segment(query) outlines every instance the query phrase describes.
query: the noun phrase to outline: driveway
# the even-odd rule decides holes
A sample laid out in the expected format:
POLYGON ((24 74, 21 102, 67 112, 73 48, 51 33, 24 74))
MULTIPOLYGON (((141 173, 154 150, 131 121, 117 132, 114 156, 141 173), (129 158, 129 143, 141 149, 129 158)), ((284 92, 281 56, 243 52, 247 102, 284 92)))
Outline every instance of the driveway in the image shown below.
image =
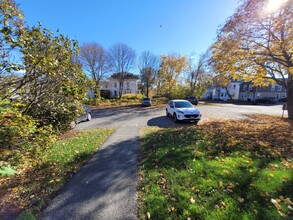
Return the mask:
MULTIPOLYGON (((160 108, 123 107, 125 108, 112 108, 93 111, 92 120, 88 122, 79 123, 74 130, 82 130, 95 128, 112 127, 116 127, 117 129, 102 146, 93 157, 69 182, 53 200, 43 213, 42 219, 50 220, 65 219, 100 219, 104 220, 113 219, 137 219, 137 194, 136 190, 137 186, 137 166, 139 147, 139 128, 147 126, 170 127, 179 125, 173 122, 172 118, 165 116, 165 108, 160 108)), ((266 114, 282 115, 281 105, 269 106, 254 106, 244 105, 238 106, 230 104, 214 104, 212 105, 200 105, 199 108, 203 116, 203 121, 215 118, 226 119, 246 119, 246 114, 255 114, 259 113, 266 114)))
MULTIPOLYGON (((173 122, 174 121, 170 118, 165 117, 165 108, 133 107, 125 107, 123 108, 112 108, 101 110, 95 110, 92 115, 93 119, 89 122, 81 123, 77 125, 75 129, 78 130, 107 127, 126 127, 130 126, 141 127, 149 126, 170 127, 179 125, 173 122)), ((202 114, 202 122, 211 119, 247 119, 246 114, 269 114, 273 115, 282 116, 282 104, 274 105, 238 105, 221 103, 219 104, 202 104, 198 106, 202 114)), ((287 113, 284 115, 287 116, 287 113)))

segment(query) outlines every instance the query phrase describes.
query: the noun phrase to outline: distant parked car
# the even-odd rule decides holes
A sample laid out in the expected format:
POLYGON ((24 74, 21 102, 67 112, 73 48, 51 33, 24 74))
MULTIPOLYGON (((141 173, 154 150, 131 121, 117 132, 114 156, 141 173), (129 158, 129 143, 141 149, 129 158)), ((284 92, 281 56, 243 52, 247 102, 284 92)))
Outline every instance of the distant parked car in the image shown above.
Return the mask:
POLYGON ((150 98, 144 98, 142 101, 142 105, 141 103, 142 107, 148 106, 151 106, 151 102, 150 98))
POLYGON ((277 101, 281 102, 287 102, 287 98, 282 98, 277 101))
POLYGON ((276 99, 268 97, 263 97, 265 98, 256 99, 255 102, 258 103, 270 104, 274 104, 278 101, 276 99))
POLYGON ((185 100, 187 100, 191 103, 195 105, 199 104, 198 103, 198 98, 196 97, 189 96, 185 97, 185 100))
POLYGON ((200 112, 197 107, 196 107, 190 102, 186 100, 183 100, 180 99, 176 100, 170 100, 166 106, 166 116, 172 116, 175 122, 182 121, 187 121, 197 123, 201 119, 201 115, 200 112))
POLYGON ((83 105, 84 107, 84 113, 77 119, 77 123, 84 121, 90 121, 92 117, 92 115, 91 111, 89 107, 85 105, 83 105))

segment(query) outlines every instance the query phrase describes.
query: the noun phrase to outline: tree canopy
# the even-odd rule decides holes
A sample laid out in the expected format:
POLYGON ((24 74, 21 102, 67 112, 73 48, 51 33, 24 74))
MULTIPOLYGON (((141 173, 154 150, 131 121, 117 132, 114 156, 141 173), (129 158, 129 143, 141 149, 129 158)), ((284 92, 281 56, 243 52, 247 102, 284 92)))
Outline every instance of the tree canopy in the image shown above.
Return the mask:
POLYGON ((282 1, 278 8, 274 8, 274 10, 268 10, 268 0, 244 0, 242 4, 219 31, 216 42, 212 46, 212 56, 210 62, 216 72, 220 77, 222 81, 228 82, 232 78, 238 80, 251 81, 256 85, 261 86, 274 83, 279 84, 286 88, 288 101, 288 108, 289 118, 293 119, 293 49, 293 0, 282 1))
POLYGON ((189 63, 186 57, 185 56, 175 55, 170 55, 166 56, 161 56, 161 61, 160 68, 158 74, 158 88, 161 92, 165 94, 170 98, 172 97, 172 93, 176 92, 175 91, 176 86, 178 82, 183 75, 183 71, 187 68, 189 63))
POLYGON ((23 16, 12 0, 6 0, 1 2, 1 22, 0 30, 2 47, 1 54, 15 53, 18 58, 16 61, 8 55, 5 59, 1 61, 1 77, 0 75, 1 98, 6 99, 17 98, 16 102, 21 102, 23 106, 21 110, 23 114, 29 114, 44 124, 53 124, 56 128, 61 129, 65 128, 78 114, 78 110, 81 105, 80 102, 84 97, 85 91, 83 86, 84 80, 84 76, 81 70, 81 66, 75 60, 79 53, 78 43, 61 34, 55 35, 49 30, 45 28, 40 24, 36 27, 31 27, 22 22, 23 16))

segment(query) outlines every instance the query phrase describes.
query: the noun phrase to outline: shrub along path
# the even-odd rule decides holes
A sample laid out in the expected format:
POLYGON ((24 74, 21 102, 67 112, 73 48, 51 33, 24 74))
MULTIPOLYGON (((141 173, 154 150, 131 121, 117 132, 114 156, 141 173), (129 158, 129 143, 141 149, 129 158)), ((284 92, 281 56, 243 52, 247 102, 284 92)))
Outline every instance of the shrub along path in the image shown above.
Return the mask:
POLYGON ((139 140, 139 129, 135 126, 119 127, 104 144, 88 163, 76 174, 59 194, 44 211, 41 219, 122 219, 137 219, 137 208, 136 183, 137 175, 136 171, 139 140))

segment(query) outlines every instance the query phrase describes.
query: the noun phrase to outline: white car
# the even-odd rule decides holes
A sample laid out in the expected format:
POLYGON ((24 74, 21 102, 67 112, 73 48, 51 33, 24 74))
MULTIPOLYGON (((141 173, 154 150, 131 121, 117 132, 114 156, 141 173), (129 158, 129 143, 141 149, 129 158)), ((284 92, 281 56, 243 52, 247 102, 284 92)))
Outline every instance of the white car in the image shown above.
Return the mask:
POLYGON ((201 118, 201 116, 200 112, 197 107, 191 104, 190 102, 186 100, 182 100, 178 99, 179 100, 170 100, 166 106, 166 116, 172 116, 175 122, 182 121, 187 121, 197 123, 201 118))

